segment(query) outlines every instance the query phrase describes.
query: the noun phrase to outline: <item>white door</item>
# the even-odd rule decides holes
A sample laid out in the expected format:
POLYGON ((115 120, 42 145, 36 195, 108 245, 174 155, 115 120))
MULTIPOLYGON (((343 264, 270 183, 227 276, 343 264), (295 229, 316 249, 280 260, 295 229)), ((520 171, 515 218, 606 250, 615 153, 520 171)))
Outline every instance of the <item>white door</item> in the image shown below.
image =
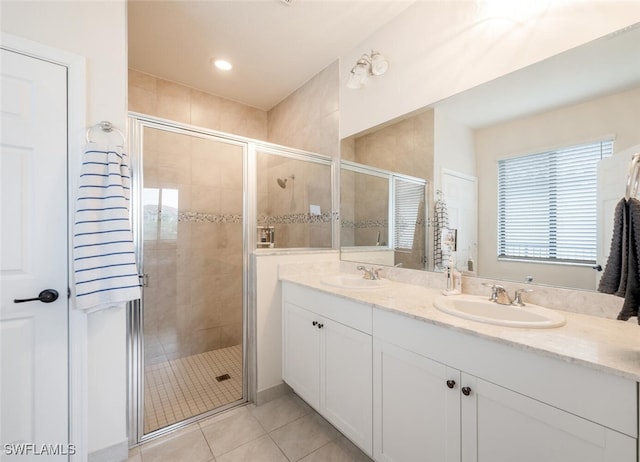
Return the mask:
POLYGON ((442 169, 441 185, 448 211, 449 227, 457 230, 457 235, 456 268, 466 270, 469 256, 475 260, 474 271, 477 271, 477 206, 477 178, 447 169, 442 169))
POLYGON ((0 460, 67 460, 68 448, 68 327, 67 168, 67 68, 2 49, 1 150, 1 234, 0 272, 1 276, 0 339, 1 376, 0 383, 0 460), (27 299, 36 297, 47 288, 59 292, 58 300, 48 303, 37 301, 15 303, 14 299, 27 299), (29 456, 10 457, 14 450, 29 456))

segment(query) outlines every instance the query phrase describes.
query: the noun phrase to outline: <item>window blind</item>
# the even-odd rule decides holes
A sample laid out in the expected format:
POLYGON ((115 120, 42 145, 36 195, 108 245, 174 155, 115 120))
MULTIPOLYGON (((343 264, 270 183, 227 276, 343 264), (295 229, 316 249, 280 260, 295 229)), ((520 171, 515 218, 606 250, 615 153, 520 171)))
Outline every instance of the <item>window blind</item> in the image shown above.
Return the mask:
POLYGON ((421 217, 420 210, 424 206, 425 194, 425 184, 411 181, 410 180, 396 177, 394 180, 394 214, 395 218, 394 235, 395 249, 400 250, 411 250, 414 246, 414 238, 417 226, 421 217))
POLYGON ((498 161, 498 258, 505 258, 590 264, 596 261, 597 233, 596 215, 597 211, 597 164, 601 159, 612 155, 613 140, 605 140, 546 152, 533 154, 498 161))

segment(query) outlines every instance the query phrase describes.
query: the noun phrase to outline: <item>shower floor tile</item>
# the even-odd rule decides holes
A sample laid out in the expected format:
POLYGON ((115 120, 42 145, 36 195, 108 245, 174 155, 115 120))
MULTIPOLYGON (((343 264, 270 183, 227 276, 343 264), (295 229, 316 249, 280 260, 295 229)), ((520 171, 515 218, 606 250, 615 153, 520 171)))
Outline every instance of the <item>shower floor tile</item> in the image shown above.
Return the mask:
POLYGON ((149 433, 153 431, 241 399, 242 395, 242 344, 150 365, 145 367, 144 404, 144 434, 149 433))

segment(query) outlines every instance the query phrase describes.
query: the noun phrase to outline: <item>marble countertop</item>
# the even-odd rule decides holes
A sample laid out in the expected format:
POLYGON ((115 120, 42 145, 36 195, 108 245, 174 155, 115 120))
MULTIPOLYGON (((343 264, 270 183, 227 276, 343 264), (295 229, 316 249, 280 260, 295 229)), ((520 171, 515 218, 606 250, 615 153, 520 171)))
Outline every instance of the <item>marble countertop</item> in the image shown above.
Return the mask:
POLYGON ((566 324, 560 327, 547 329, 530 329, 498 326, 459 318, 440 311, 433 306, 433 300, 442 295, 440 289, 394 281, 382 288, 358 290, 354 289, 343 289, 327 285, 321 282, 322 278, 336 272, 320 274, 316 271, 283 271, 280 275, 280 279, 348 299, 368 304, 375 308, 389 311, 414 318, 418 321, 425 322, 506 344, 520 349, 534 352, 616 375, 636 381, 640 381, 640 327, 635 322, 624 322, 576 313, 561 311, 566 318, 566 324))

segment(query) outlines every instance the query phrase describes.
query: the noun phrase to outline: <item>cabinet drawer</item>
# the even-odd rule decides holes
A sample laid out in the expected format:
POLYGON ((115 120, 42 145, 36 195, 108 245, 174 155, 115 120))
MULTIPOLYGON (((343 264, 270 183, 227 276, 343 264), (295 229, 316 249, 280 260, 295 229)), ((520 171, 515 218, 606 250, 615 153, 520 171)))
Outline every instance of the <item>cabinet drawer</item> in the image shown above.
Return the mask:
POLYGON ((420 321, 404 316, 376 309, 373 313, 373 336, 501 386, 636 438, 638 434, 637 414, 638 410, 637 382, 600 371, 508 345, 420 321))
POLYGON ((371 335, 372 329, 372 306, 355 302, 308 288, 299 286, 295 284, 283 281, 282 287, 283 293, 283 301, 302 307, 307 310, 312 311, 320 315, 371 335))

